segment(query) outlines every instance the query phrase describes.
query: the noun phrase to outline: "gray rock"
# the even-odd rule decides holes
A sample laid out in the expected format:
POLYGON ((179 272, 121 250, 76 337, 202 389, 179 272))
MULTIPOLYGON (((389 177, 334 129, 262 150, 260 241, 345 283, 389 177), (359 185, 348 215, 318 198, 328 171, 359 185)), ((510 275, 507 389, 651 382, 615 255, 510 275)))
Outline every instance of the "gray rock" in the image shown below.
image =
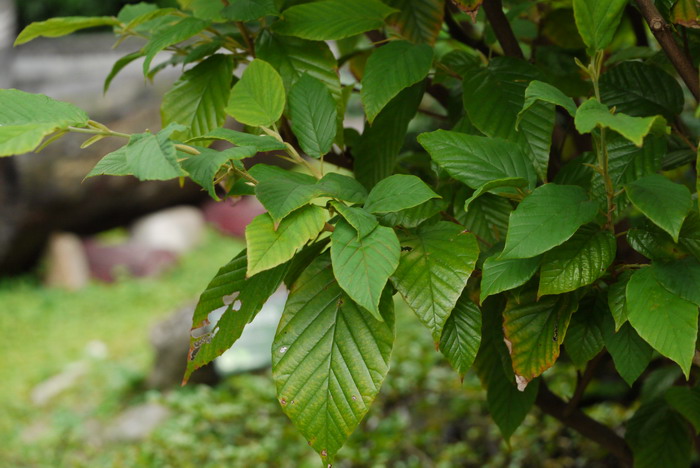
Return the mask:
POLYGON ((48 244, 47 259, 47 272, 45 280, 45 284, 50 287, 56 287, 74 291, 80 290, 89 283, 90 274, 90 270, 87 258, 81 241, 79 237, 73 234, 67 233, 56 233, 51 236, 48 244))
POLYGON ((51 377, 38 385, 32 390, 30 398, 33 404, 37 406, 43 406, 63 392, 77 384, 80 379, 87 373, 89 367, 87 363, 82 361, 69 364, 64 371, 51 377))
POLYGON ((163 421, 169 417, 171 413, 169 409, 157 403, 147 403, 132 407, 126 410, 114 420, 112 424, 106 431, 106 439, 114 441, 136 442, 146 439, 163 421))
POLYGON ((179 253, 187 252, 201 243, 205 230, 205 221, 201 210, 190 206, 179 206, 166 209, 144 217, 135 222, 132 228, 132 242, 147 247, 179 253))

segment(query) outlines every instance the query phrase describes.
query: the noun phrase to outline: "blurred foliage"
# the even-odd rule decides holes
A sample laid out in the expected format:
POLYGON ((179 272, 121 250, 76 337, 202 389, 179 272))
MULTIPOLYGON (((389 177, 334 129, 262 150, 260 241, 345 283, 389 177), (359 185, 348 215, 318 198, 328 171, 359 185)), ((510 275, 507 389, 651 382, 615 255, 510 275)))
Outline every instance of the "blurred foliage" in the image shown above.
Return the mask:
MULTIPOLYGON (((52 17, 69 16, 107 16, 116 15, 123 5, 137 3, 142 0, 105 0, 101 1, 87 0, 16 0, 16 5, 18 10, 20 25, 20 29, 35 21, 42 21, 52 17)), ((153 2, 163 7, 172 7, 177 6, 176 0, 158 0, 153 2)))

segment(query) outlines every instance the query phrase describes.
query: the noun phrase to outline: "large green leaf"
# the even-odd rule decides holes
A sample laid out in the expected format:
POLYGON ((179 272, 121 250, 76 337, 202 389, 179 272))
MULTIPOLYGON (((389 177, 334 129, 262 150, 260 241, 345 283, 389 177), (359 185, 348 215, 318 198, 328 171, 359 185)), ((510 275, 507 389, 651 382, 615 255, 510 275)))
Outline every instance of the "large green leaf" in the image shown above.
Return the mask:
POLYGON ((330 151, 337 129, 336 121, 337 117, 337 111, 336 104, 328 89, 323 83, 305 73, 292 88, 289 94, 289 108, 292 129, 302 149, 306 154, 315 158, 320 158, 330 151))
POLYGON ((276 70, 268 63, 260 59, 255 59, 248 65, 241 78, 232 88, 226 112, 240 122, 252 126, 269 126, 276 122, 281 116, 285 106, 285 92, 282 79, 276 70))
POLYGON ((564 343, 567 354, 571 359, 575 366, 582 368, 603 349, 604 343, 603 335, 606 307, 596 300, 592 300, 589 304, 581 306, 577 312, 573 314, 568 329, 566 339, 564 343))
POLYGON ((687 301, 669 292, 657 281, 652 268, 644 268, 633 274, 626 288, 627 296, 626 302, 629 322, 634 327, 641 337, 660 353, 678 363, 687 377, 689 373, 695 351, 695 346, 698 330, 698 306, 687 301))
POLYGON ((551 250, 544 255, 541 269, 538 296, 569 292, 592 283, 602 276, 615 258, 616 250, 616 238, 608 231, 603 231, 596 226, 584 226, 570 239, 563 244, 551 250))
POLYGON ((554 297, 547 297, 535 302, 534 298, 523 298, 519 301, 510 299, 503 313, 504 321, 503 326, 505 337, 510 343, 509 347, 514 371, 519 389, 523 389, 533 379, 540 375, 554 364, 560 354, 560 346, 564 341, 571 317, 578 307, 578 299, 570 294, 554 297))
POLYGON ((283 11, 282 20, 274 23, 273 30, 281 34, 316 40, 338 40, 368 31, 380 28, 388 15, 396 11, 378 0, 355 0, 351 3, 344 0, 323 0, 316 2, 295 5, 283 11))
POLYGON ((462 379, 474 362, 481 342, 482 326, 482 318, 480 308, 470 300, 465 292, 458 300, 444 326, 439 345, 439 349, 462 379))
POLYGON ((157 134, 145 133, 132 135, 125 149, 126 162, 132 174, 141 180, 167 180, 185 175, 177 161, 177 153, 173 142, 169 138, 174 131, 181 131, 186 128, 176 124, 172 124, 157 134))
POLYGON ((576 105, 572 98, 563 93, 560 89, 547 83, 536 80, 532 80, 525 91, 523 108, 518 115, 518 125, 523 113, 537 102, 541 101, 562 107, 573 117, 576 115, 576 105))
POLYGON ((656 280, 670 292, 688 301, 700 306, 700 274, 700 263, 691 257, 671 262, 657 262, 651 267, 655 274, 656 280))
POLYGON ((440 222, 434 225, 421 226, 414 232, 407 232, 400 237, 402 253, 399 265, 392 277, 393 284, 422 322, 430 329, 435 343, 439 343, 445 324, 462 292, 475 266, 479 251, 474 234, 466 233, 461 226, 446 222, 440 222))
POLYGON ((637 379, 647 367, 653 356, 653 348, 646 343, 629 323, 623 324, 616 333, 611 325, 604 327, 604 339, 605 345, 613 360, 616 370, 627 384, 631 387, 637 379))
MULTIPOLYGON (((670 235, 665 232, 646 219, 639 227, 630 229, 627 233, 626 239, 628 243, 633 249, 649 259, 656 260, 667 261, 684 257, 686 253, 683 248, 674 242, 670 235)), ((682 236, 679 236, 679 243, 683 242, 682 236)))
POLYGON ((545 252, 565 242, 583 225, 594 220, 597 214, 597 204, 588 200, 585 192, 581 187, 550 184, 545 184, 532 192, 511 214, 505 245, 501 258, 530 258, 545 252))
POLYGON ((32 23, 22 30, 14 42, 15 46, 26 43, 40 36, 53 38, 67 35, 79 30, 89 28, 103 26, 116 26, 121 23, 116 17, 68 17, 52 18, 45 21, 32 23))
POLYGON ((520 425, 533 406, 538 392, 539 380, 534 382, 521 391, 516 387, 513 377, 512 366, 504 340, 502 329, 502 318, 498 302, 490 300, 485 305, 482 311, 483 318, 482 333, 482 340, 475 363, 475 367, 482 384, 487 389, 487 402, 490 413, 504 437, 507 441, 520 425))
POLYGON ((134 175, 127 163, 126 156, 126 145, 104 156, 85 177, 87 180, 87 178, 99 175, 111 175, 115 176, 134 175))
POLYGON ((555 115, 554 105, 542 100, 531 102, 525 109, 525 92, 531 80, 540 78, 540 73, 532 64, 509 57, 500 57, 490 61, 488 67, 466 76, 463 83, 463 98, 465 110, 475 127, 487 136, 506 139, 519 144, 523 151, 534 166, 540 178, 545 181, 555 115))
POLYGON ((57 131, 66 129, 70 126, 85 126, 89 119, 85 112, 71 104, 54 100, 44 95, 28 93, 13 89, 0 89, 0 156, 6 156, 25 153, 36 149, 45 137, 57 131))
POLYGON ((634 181, 625 186, 625 191, 633 205, 658 226, 671 235, 673 239, 677 242, 684 221, 693 206, 690 192, 687 187, 672 182, 664 176, 653 174, 634 181))
POLYGON ((407 175, 395 174, 382 180, 373 187, 368 196, 364 206, 367 211, 374 213, 386 213, 395 212, 417 206, 433 198, 440 198, 421 179, 413 175, 407 175))
POLYGON ((573 3, 575 20, 578 31, 587 47, 594 51, 605 49, 610 44, 622 18, 622 14, 624 9, 627 4, 627 0, 574 0, 573 3))
POLYGON ((468 211, 471 204, 479 197, 486 193, 491 192, 496 193, 503 192, 512 193, 512 189, 516 187, 519 188, 524 187, 528 185, 528 181, 522 178, 506 178, 504 179, 498 179, 487 183, 478 188, 464 203, 464 210, 468 211))
POLYGON ((666 122, 664 118, 660 116, 650 117, 632 117, 628 115, 619 113, 611 113, 609 108, 595 99, 589 99, 578 108, 575 118, 575 125, 578 132, 582 134, 591 133, 595 127, 606 128, 610 128, 634 143, 636 146, 641 147, 645 136, 652 132, 657 132, 662 133, 666 131, 666 122))
POLYGON ((144 56, 143 51, 139 51, 133 52, 126 55, 117 60, 113 65, 110 71, 106 77, 103 87, 103 93, 106 94, 113 80, 119 72, 132 62, 144 56))
POLYGON ((446 200, 433 198, 417 206, 392 213, 388 213, 380 216, 380 224, 392 227, 399 226, 406 228, 413 228, 417 227, 428 220, 434 218, 430 221, 437 221, 440 217, 439 213, 447 208, 448 204, 446 200))
POLYGON ((658 67, 640 62, 624 62, 601 75, 600 84, 601 101, 610 107, 615 107, 618 112, 638 117, 645 117, 657 115, 663 115, 670 121, 683 110, 684 101, 683 90, 675 78, 658 67))
POLYGON ((388 0, 386 3, 399 11, 388 18, 388 22, 396 27, 404 38, 414 43, 424 43, 432 45, 436 42, 443 23, 444 9, 445 0, 388 0))
POLYGON ((150 65, 157 54, 168 47, 186 40, 199 33, 207 27, 208 22, 192 17, 188 16, 180 20, 155 31, 155 32, 143 49, 145 57, 143 65, 143 72, 145 76, 148 76, 151 69, 150 65))
POLYGON ((379 224, 379 222, 376 217, 364 209, 365 208, 347 206, 341 203, 331 202, 333 207, 357 232, 358 238, 361 238, 371 233, 379 224))
POLYGON ((536 180, 536 176, 532 165, 517 144, 498 138, 489 138, 442 130, 432 132, 419 135, 418 140, 423 147, 427 150, 433 160, 453 177, 472 188, 477 189, 494 180, 510 178, 522 178, 527 180, 530 188, 534 187, 536 180))
POLYGON ((186 143, 195 143, 213 140, 223 140, 238 146, 251 146, 256 148, 258 152, 263 152, 287 149, 284 143, 268 135, 254 135, 225 128, 217 128, 217 129, 197 137, 189 139, 186 143))
POLYGON ((608 305, 615 324, 614 328, 616 333, 628 319, 627 315, 626 300, 626 287, 632 272, 628 270, 624 272, 618 277, 617 281, 609 286, 608 291, 608 305))
POLYGON ((610 132, 606 137, 608 156, 608 170, 614 186, 618 190, 622 185, 655 173, 661 169, 661 163, 666 151, 666 138, 650 135, 645 138, 643 146, 640 148, 621 136, 610 132))
POLYGON ((268 270, 288 261, 308 242, 317 237, 322 230, 327 219, 326 211, 322 208, 314 205, 307 205, 283 219, 277 227, 268 213, 260 214, 246 227, 245 234, 248 253, 247 276, 250 277, 262 271, 268 270))
POLYGON ((192 329, 195 330, 209 324, 208 316, 212 311, 228 305, 227 309, 211 331, 203 335, 191 338, 187 367, 184 380, 186 381, 194 370, 210 362, 232 346, 240 336, 245 326, 253 320, 271 294, 275 292, 281 284, 288 268, 287 264, 246 279, 246 266, 247 260, 246 251, 244 250, 221 268, 201 295, 194 312, 192 329))
MULTIPOLYGON (((509 217, 513 209, 509 201, 490 194, 485 194, 472 202, 469 207, 469 209, 465 214, 460 208, 455 213, 455 217, 468 229, 476 234, 479 238, 490 245, 503 241, 506 235, 509 217)), ((461 205, 455 204, 458 208, 461 205)))
POLYGON ((700 434, 700 388, 694 387, 694 388, 674 386, 667 390, 665 394, 665 398, 672 408, 673 408, 681 414, 692 424, 696 434, 700 434))
POLYGON ((237 0, 231 3, 223 10, 222 15, 226 18, 232 21, 240 21, 244 22, 251 21, 267 16, 276 15, 280 14, 275 4, 275 0, 237 0))
POLYGON ((362 184, 369 188, 373 187, 379 181, 391 175, 394 171, 398 154, 404 144, 409 123, 416 113, 424 95, 425 83, 420 82, 402 91, 383 109, 375 119, 372 125, 366 125, 362 135, 352 148, 355 175, 362 184))
POLYGON ((685 468, 691 465, 692 442, 687 425, 682 416, 672 409, 664 399, 658 398, 641 406, 627 424, 625 438, 633 452, 635 468, 685 468))
POLYGON ((239 160, 254 156, 258 152, 254 146, 232 147, 222 151, 218 151, 206 148, 196 148, 201 154, 188 156, 188 158, 181 162, 182 167, 187 171, 191 179, 207 190, 211 197, 218 200, 213 182, 217 174, 223 165, 230 161, 239 160))
POLYGON ((361 97, 368 120, 371 124, 383 108, 404 89, 424 79, 432 67, 433 50, 430 46, 423 44, 416 45, 406 41, 393 41, 386 45, 375 49, 367 61, 362 81, 361 97))
POLYGON ((389 278, 399 265, 400 251, 400 244, 393 229, 382 226, 377 227, 364 237, 358 239, 357 233, 353 227, 342 219, 336 224, 335 229, 331 237, 331 255, 334 274, 343 290, 358 304, 366 309, 381 321, 379 306, 381 294, 389 278))
POLYGON ((499 259, 497 254, 485 259, 482 269, 482 275, 480 297, 480 302, 483 303, 487 297, 505 291, 515 288, 525 283, 534 276, 540 266, 541 258, 540 256, 522 259, 499 259))
POLYGON ((384 294, 380 305, 381 321, 369 314, 351 300, 339 286, 334 277, 328 258, 324 256, 318 259, 304 272, 291 291, 272 346, 273 376, 276 385, 278 398, 283 410, 316 451, 320 454, 324 464, 331 464, 337 452, 365 415, 377 394, 388 371, 394 336, 394 323, 393 304, 390 294, 384 294))
POLYGON ((175 135, 176 138, 182 140, 207 134, 221 126, 226 118, 225 107, 228 100, 231 85, 233 69, 233 62, 230 56, 218 54, 211 56, 183 74, 163 98, 161 108, 161 115, 164 127, 173 122, 188 126, 188 131, 175 135))

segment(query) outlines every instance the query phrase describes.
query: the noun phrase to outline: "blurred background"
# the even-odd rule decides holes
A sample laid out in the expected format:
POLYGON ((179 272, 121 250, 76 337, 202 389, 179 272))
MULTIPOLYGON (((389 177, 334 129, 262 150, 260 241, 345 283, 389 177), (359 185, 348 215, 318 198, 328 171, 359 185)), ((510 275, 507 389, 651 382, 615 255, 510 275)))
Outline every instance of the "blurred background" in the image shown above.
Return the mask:
MULTIPOLYGON (((262 211, 254 200, 242 200, 235 204, 210 202, 197 187, 170 182, 139 182, 132 178, 100 177, 82 180, 99 158, 122 143, 106 140, 80 151, 82 139, 68 136, 39 153, 0 159, 0 355, 0 467, 316 467, 320 461, 278 408, 269 368, 269 347, 284 300, 284 291, 274 297, 234 349, 210 368, 200 371, 189 385, 180 387, 189 340, 190 318, 199 293, 218 270, 242 248, 245 224, 262 211)), ((507 444, 486 412, 485 396, 475 375, 469 374, 463 383, 433 347, 430 336, 402 303, 397 302, 398 332, 390 375, 369 415, 339 455, 338 467, 574 467, 615 466, 597 447, 535 410, 507 444)), ((56 16, 115 15, 127 0, 0 0, 0 87, 12 87, 75 103, 116 131, 133 132, 160 128, 159 99, 181 72, 171 68, 160 73, 153 84, 144 80, 138 60, 125 68, 105 95, 102 85, 114 61, 141 46, 127 41, 114 50, 112 32, 98 30, 53 40, 39 39, 13 50, 12 42, 22 26, 56 16)), ((548 382, 563 396, 571 394, 576 369, 563 366, 548 382)), ((592 412, 601 421, 620 421, 619 407, 598 406, 592 412)), ((162 7, 175 1, 160 0, 162 7)))

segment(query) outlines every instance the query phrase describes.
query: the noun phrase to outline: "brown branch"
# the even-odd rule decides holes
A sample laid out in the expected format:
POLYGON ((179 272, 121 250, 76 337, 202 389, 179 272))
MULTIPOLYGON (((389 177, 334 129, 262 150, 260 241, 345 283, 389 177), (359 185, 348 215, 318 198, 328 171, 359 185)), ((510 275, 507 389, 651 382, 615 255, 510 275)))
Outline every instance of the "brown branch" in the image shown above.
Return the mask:
POLYGON ((589 361, 584 371, 583 375, 579 374, 579 378, 573 395, 569 402, 565 411, 565 416, 569 416, 578 406, 588 385, 591 381, 600 362, 605 354, 603 351, 598 354, 590 361, 589 361))
POLYGON ((671 31, 671 26, 665 21, 663 17, 655 6, 652 0, 635 0, 642 14, 646 20, 652 32, 690 91, 698 102, 700 102, 700 78, 697 70, 689 59, 681 50, 675 40, 671 31))
POLYGON ((496 38, 504 51, 505 55, 522 59, 524 59, 524 55, 508 20, 503 11, 502 0, 484 0, 483 7, 488 20, 493 28, 496 38))
POLYGON ((548 387, 541 381, 536 401, 537 406, 546 414, 555 418, 568 427, 600 445, 617 458, 621 466, 628 467, 632 466, 632 454, 625 440, 614 432, 611 428, 593 419, 578 409, 571 411, 567 415, 567 404, 548 389, 548 387))

